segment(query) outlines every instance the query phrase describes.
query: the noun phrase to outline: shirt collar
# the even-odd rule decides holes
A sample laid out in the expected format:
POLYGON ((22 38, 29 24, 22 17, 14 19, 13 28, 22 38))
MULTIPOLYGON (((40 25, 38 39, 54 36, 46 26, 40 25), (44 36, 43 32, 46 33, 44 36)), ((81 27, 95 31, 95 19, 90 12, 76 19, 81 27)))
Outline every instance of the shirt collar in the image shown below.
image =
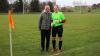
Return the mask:
POLYGON ((44 13, 51 13, 49 12, 45 12, 47 11, 43 10, 44 13))

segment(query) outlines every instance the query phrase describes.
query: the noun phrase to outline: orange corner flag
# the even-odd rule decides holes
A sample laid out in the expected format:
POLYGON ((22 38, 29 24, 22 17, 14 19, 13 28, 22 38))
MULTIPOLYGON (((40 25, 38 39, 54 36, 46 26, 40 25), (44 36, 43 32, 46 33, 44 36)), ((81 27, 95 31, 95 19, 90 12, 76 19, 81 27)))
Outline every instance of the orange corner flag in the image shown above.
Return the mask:
POLYGON ((12 13, 10 9, 8 12, 8 14, 9 24, 12 29, 14 29, 14 23, 12 17, 12 13))

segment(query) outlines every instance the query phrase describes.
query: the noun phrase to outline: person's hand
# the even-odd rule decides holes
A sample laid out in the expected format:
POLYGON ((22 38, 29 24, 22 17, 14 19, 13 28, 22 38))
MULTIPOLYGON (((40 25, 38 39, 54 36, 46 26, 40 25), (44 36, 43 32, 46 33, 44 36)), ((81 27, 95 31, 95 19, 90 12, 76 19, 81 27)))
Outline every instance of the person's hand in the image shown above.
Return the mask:
POLYGON ((41 28, 39 25, 39 30, 40 32, 41 28))
POLYGON ((51 26, 55 25, 53 24, 55 23, 51 23, 51 26))
POLYGON ((54 26, 54 24, 59 23, 62 21, 60 20, 54 20, 51 24, 51 26, 54 26))

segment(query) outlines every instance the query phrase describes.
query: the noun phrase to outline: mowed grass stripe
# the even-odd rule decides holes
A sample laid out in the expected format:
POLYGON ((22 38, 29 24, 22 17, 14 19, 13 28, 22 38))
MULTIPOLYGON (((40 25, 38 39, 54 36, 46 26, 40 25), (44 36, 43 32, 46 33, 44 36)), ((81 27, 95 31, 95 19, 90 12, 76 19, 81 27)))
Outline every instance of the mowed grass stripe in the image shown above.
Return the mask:
MULTIPOLYGON (((99 46, 100 38, 100 14, 65 14, 67 20, 65 24, 64 25, 63 43, 63 48, 65 52, 66 53, 63 53, 59 56, 99 56, 99 52, 97 51, 100 50, 99 46), (80 49, 78 50, 73 51, 69 52, 66 52, 75 48, 75 50, 78 46, 80 49), (81 49, 81 48, 83 45, 83 47, 89 45, 91 46, 89 46, 81 49), (91 45, 92 43, 94 45, 91 45), (97 43, 99 44, 95 44, 96 43, 97 43)), ((12 33, 14 34, 12 34, 13 44, 13 50, 14 56, 34 56, 32 55, 37 56, 47 56, 52 54, 52 52, 51 51, 47 53, 41 54, 40 49, 40 33, 38 27, 39 14, 29 14, 21 15, 23 14, 18 15, 14 14, 13 17, 15 24, 15 28, 12 33)), ((8 20, 7 15, 0 15, 1 19, 0 17, 0 40, 1 38, 0 43, 0 56, 7 56, 11 55, 9 53, 9 37, 8 24, 8 20)), ((50 49, 52 49, 52 42, 50 45, 50 49)), ((58 44, 57 45, 58 47, 58 44)))

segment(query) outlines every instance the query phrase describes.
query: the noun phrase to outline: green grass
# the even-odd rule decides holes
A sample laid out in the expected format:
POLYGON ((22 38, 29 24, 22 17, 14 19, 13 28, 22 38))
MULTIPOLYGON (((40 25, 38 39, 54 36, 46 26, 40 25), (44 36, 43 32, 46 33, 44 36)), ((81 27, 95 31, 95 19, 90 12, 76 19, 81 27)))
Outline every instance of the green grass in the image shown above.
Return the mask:
MULTIPOLYGON (((100 56, 100 14, 65 14, 67 21, 64 25, 63 43, 63 47, 64 51, 58 56, 100 56)), ((15 24, 15 28, 16 29, 12 30, 13 48, 13 55, 16 56, 50 56, 54 54, 51 51, 47 53, 48 52, 43 52, 45 53, 41 54, 40 49, 40 33, 38 29, 38 22, 39 14, 30 14, 20 15, 22 14, 18 15, 14 14, 13 17, 15 24)), ((8 20, 7 15, 0 15, 0 56, 10 56, 9 47, 9 37, 8 20)), ((50 43, 50 49, 52 49, 52 43, 50 43)))

